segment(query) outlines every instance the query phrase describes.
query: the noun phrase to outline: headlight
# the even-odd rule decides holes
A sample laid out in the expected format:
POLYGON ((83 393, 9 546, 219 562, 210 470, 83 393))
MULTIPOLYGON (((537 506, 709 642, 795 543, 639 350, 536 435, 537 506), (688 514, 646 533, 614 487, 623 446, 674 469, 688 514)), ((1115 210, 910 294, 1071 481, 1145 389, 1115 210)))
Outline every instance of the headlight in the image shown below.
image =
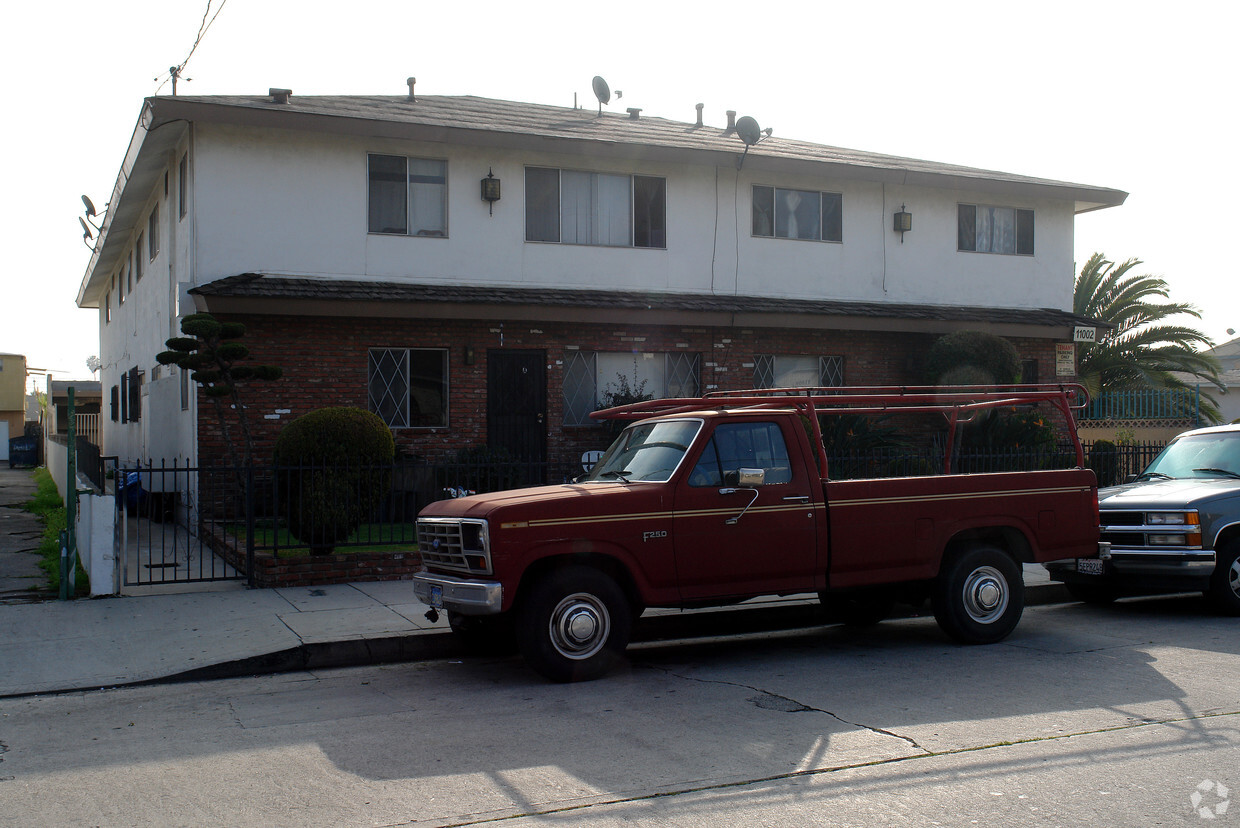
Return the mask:
POLYGON ((1147 539, 1147 543, 1152 546, 1183 546, 1187 545, 1187 537, 1182 534, 1150 534, 1147 539))
POLYGON ((1191 522, 1195 524, 1195 520, 1188 520, 1189 517, 1196 518, 1195 513, 1191 514, 1180 512, 1164 512, 1160 513, 1147 513, 1146 520, 1147 525, 1184 525, 1191 522))

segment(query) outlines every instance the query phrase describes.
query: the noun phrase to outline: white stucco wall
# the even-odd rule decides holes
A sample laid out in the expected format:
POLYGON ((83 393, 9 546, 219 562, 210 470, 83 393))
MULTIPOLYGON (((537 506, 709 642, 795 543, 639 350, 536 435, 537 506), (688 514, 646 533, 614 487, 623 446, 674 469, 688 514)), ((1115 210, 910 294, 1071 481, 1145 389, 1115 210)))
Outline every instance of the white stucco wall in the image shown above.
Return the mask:
POLYGON ((780 175, 721 167, 596 160, 587 157, 208 125, 196 128, 197 283, 250 271, 400 281, 731 293, 809 298, 1066 309, 1071 303, 1073 203, 995 198, 994 194, 893 186, 853 180, 780 175), (611 248, 524 242, 524 170, 527 165, 662 176, 667 178, 667 250, 611 248), (367 234, 367 152, 448 159, 448 239, 367 234), (843 244, 751 237, 751 186, 755 184, 843 193, 843 244), (956 207, 959 202, 1030 208, 1036 212, 1035 256, 1013 256, 959 252, 956 248, 956 207), (489 168, 503 181, 503 197, 491 217, 477 190, 489 168), (903 240, 891 228, 892 215, 903 204, 914 216, 914 228, 903 240))

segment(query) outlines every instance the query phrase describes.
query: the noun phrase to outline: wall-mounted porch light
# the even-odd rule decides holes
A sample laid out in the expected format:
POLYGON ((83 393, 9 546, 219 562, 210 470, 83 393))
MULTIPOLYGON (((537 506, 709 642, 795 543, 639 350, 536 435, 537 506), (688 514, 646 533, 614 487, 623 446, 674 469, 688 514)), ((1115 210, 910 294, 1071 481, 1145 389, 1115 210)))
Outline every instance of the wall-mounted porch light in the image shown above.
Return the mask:
POLYGON ((893 230, 901 234, 901 243, 903 243, 903 234, 912 230, 912 217, 911 213, 907 211, 903 203, 900 210, 894 213, 893 230))
POLYGON ((500 200, 501 196, 501 180, 494 177, 492 170, 489 167, 487 176, 481 180, 481 198, 488 203, 489 209, 489 214, 493 215, 493 206, 496 201, 500 200))
POLYGON ((475 351, 474 347, 470 345, 466 345, 464 348, 464 360, 466 365, 474 365, 475 361, 475 351))

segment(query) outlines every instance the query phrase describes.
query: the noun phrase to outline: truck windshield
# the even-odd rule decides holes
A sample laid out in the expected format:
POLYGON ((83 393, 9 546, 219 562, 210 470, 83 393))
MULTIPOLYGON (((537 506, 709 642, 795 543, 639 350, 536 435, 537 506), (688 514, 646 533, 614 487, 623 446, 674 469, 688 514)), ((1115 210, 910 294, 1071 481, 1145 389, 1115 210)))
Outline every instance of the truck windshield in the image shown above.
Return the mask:
POLYGON ((1167 478, 1204 478, 1211 477, 1240 478, 1240 431, 1232 431, 1184 436, 1175 440, 1163 450, 1138 478, 1144 480, 1167 478))
POLYGON ((675 471, 702 425, 700 420, 677 420, 669 422, 642 423, 627 428, 581 481, 586 482, 642 481, 653 482, 667 481, 675 471))

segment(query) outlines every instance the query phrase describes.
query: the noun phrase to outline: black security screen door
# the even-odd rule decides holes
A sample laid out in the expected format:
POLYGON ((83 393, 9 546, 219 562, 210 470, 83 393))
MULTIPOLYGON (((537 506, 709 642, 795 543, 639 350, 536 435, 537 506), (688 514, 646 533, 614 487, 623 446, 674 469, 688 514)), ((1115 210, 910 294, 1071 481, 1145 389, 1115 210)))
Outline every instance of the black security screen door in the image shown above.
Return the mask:
POLYGON ((545 372, 546 359, 544 351, 489 350, 488 354, 487 377, 488 446, 492 449, 506 451, 516 459, 540 463, 546 459, 546 395, 545 372))

